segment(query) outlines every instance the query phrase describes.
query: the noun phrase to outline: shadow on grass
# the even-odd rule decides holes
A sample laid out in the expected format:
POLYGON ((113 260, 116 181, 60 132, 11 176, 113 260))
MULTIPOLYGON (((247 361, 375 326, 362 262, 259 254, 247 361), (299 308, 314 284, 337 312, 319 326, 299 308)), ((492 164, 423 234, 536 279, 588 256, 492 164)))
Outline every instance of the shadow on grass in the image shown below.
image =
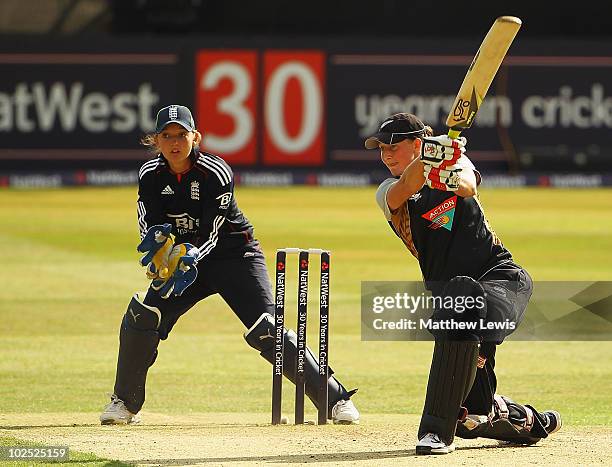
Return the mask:
MULTIPOLYGON (((245 428, 269 427, 269 424, 255 423, 218 423, 214 422, 206 423, 188 423, 146 423, 129 425, 130 428, 137 428, 142 427, 146 429, 169 428, 221 428, 234 428, 238 427, 245 428)), ((51 428, 75 428, 108 427, 114 426, 119 427, 124 427, 128 425, 103 425, 95 423, 74 423, 54 424, 32 425, 0 425, 0 430, 21 430, 51 428)))
POLYGON ((102 463, 102 467, 134 467, 137 465, 133 463, 129 463, 118 461, 109 461, 103 464, 102 463))
POLYGON ((31 429, 54 428, 68 428, 91 427, 96 427, 101 426, 100 423, 92 423, 90 424, 56 424, 34 425, 14 425, 0 426, 0 429, 5 430, 26 430, 31 429))
POLYGON ((94 465, 102 467, 136 467, 136 464, 134 463, 112 460, 106 461, 103 459, 97 458, 95 459, 77 459, 60 462, 53 462, 53 466, 69 465, 73 464, 80 465, 94 465))
POLYGON ((523 444, 517 444, 501 442, 498 444, 494 444, 475 446, 466 446, 457 448, 457 451, 462 451, 486 449, 514 449, 521 448, 519 449, 530 448, 536 448, 540 446, 537 444, 529 444, 531 445, 523 444))
POLYGON ((413 448, 412 450, 371 451, 359 452, 324 453, 285 455, 261 456, 219 457, 203 458, 171 459, 160 459, 138 460, 131 461, 137 464, 174 465, 191 465, 207 463, 255 462, 292 463, 312 463, 354 461, 372 460, 381 459, 412 457, 417 455, 413 448))
MULTIPOLYGON (((360 461, 374 461, 378 459, 385 459, 417 457, 425 457, 423 456, 417 456, 415 449, 408 450, 396 450, 353 452, 326 453, 284 455, 258 456, 223 457, 170 459, 147 459, 131 461, 137 464, 174 465, 191 465, 211 463, 253 462, 287 463, 287 464, 298 463, 326 463, 360 461)), ((534 446, 529 446, 509 444, 458 447, 457 451, 488 449, 521 448, 534 446)))

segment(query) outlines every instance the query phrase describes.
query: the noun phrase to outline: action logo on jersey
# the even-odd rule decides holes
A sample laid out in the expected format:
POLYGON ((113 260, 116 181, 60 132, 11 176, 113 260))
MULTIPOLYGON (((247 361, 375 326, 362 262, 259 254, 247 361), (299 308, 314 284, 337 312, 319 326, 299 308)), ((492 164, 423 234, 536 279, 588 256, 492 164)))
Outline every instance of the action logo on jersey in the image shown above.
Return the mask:
POLYGON ((457 197, 456 195, 452 197, 442 202, 442 203, 426 213, 422 215, 423 218, 431 222, 428 228, 435 229, 444 228, 451 231, 454 218, 455 209, 457 204, 457 197))

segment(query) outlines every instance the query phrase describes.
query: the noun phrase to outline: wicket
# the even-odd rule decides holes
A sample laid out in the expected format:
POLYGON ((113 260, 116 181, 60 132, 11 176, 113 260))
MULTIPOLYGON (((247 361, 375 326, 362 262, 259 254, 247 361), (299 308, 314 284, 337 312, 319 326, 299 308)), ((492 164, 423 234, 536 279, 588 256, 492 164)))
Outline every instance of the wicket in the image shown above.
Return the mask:
POLYGON ((329 365, 328 367, 329 337, 329 291, 330 269, 330 251, 319 249, 285 248, 277 250, 276 261, 276 283, 274 352, 272 400, 272 425, 280 424, 281 418, 282 386, 284 355, 285 288, 285 275, 287 260, 287 254, 298 254, 298 286, 297 309, 297 346, 295 384, 296 388, 295 399, 295 424, 304 424, 305 381, 304 366, 307 343, 306 337, 307 323, 309 254, 320 255, 319 344, 318 349, 319 353, 318 424, 327 424, 329 365))

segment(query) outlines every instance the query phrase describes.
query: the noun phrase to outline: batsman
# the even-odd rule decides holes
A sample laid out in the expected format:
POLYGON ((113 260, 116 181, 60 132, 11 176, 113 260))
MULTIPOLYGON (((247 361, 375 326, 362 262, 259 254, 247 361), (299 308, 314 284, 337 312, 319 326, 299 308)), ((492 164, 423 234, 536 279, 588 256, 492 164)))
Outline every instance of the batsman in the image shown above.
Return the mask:
POLYGON ((401 239, 408 250, 418 261, 426 287, 447 306, 436 305, 431 321, 440 325, 432 330, 435 340, 424 407, 418 433, 417 454, 447 454, 454 450, 454 437, 473 438, 482 437, 520 444, 533 444, 559 430, 562 423, 560 414, 553 410, 540 412, 530 405, 519 403, 506 396, 498 394, 495 361, 497 348, 516 327, 488 326, 503 323, 520 324, 532 292, 532 280, 526 270, 518 264, 490 226, 478 197, 481 176, 465 153, 466 141, 463 137, 452 139, 446 135, 433 137, 433 130, 413 114, 399 113, 390 116, 382 122, 377 133, 365 141, 366 149, 379 149, 381 160, 392 175, 380 184, 376 194, 376 200, 393 232, 401 239))

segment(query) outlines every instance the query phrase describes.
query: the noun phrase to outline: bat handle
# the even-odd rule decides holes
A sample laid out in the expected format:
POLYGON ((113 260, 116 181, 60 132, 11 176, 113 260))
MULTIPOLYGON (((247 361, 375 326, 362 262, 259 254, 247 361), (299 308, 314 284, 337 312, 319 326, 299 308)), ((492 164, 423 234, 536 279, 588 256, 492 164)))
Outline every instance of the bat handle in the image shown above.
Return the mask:
POLYGON ((458 130, 449 129, 448 133, 448 137, 452 139, 454 139, 458 138, 461 132, 462 131, 458 130))

